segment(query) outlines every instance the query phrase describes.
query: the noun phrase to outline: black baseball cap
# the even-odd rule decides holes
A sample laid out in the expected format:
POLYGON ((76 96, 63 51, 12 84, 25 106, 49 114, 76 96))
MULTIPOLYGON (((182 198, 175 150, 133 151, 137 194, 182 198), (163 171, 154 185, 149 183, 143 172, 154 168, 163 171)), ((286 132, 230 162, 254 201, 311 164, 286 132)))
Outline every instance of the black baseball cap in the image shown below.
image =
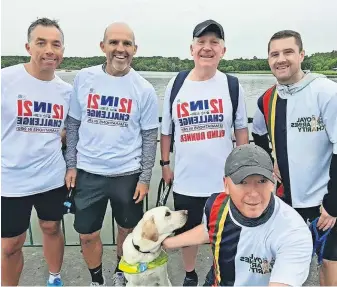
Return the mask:
POLYGON ((260 147, 256 145, 250 144, 244 144, 246 145, 241 145, 233 149, 233 150, 229 155, 226 161, 225 166, 225 176, 230 177, 234 184, 238 184, 244 180, 247 177, 251 175, 261 175, 265 177, 271 181, 271 182, 275 183, 275 180, 273 176, 273 164, 271 159, 269 155, 265 150, 260 147))
POLYGON ((224 40, 225 38, 223 27, 217 22, 213 20, 207 20, 203 22, 202 22, 197 25, 196 26, 193 31, 193 38, 202 36, 203 33, 208 32, 212 32, 216 33, 219 37, 220 38, 224 40))

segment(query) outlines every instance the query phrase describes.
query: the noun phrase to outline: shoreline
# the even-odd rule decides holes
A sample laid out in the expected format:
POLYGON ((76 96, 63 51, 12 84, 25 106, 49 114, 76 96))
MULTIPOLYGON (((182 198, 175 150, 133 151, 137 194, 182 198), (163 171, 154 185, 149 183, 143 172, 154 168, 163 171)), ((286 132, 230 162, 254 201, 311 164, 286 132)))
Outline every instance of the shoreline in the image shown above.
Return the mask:
MULTIPOLYGON (((229 71, 226 73, 232 74, 236 74, 263 75, 272 75, 271 71, 229 71)), ((311 71, 309 72, 321 74, 326 76, 329 78, 337 78, 337 71, 311 71)), ((146 73, 177 73, 179 72, 165 71, 139 71, 137 72, 146 73)), ((67 73, 76 72, 80 70, 61 69, 56 69, 57 72, 62 72, 67 73)))

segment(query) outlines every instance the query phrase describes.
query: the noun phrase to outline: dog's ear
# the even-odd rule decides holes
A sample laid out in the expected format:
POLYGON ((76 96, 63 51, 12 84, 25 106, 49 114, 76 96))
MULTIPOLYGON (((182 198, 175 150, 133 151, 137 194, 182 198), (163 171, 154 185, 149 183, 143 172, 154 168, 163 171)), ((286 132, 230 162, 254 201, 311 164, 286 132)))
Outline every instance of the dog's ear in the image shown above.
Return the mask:
POLYGON ((152 241, 157 242, 159 237, 159 234, 154 221, 154 217, 152 216, 151 218, 144 222, 142 229, 142 238, 144 238, 152 241))

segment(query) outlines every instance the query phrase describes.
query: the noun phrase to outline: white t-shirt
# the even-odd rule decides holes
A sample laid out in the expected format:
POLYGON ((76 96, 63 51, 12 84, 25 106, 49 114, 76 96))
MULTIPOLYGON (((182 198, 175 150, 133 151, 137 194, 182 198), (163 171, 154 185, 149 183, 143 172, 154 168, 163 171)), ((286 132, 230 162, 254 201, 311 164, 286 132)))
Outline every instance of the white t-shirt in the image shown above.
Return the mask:
POLYGON ((63 186, 66 168, 61 149, 61 134, 68 111, 72 87, 57 76, 52 81, 41 81, 30 75, 22 64, 1 69, 1 131, 2 145, 1 162, 2 172, 1 195, 9 197, 21 197, 41 193, 63 186))
MULTIPOLYGON (((214 194, 208 200, 205 207, 204 223, 212 244, 219 247, 212 247, 215 250, 214 257, 218 258, 219 266, 221 273, 221 286, 267 286, 270 282, 286 284, 292 286, 299 286, 303 284, 307 278, 309 273, 313 246, 311 233, 307 225, 298 213, 279 198, 275 196, 274 209, 265 222, 253 227, 249 224, 244 223, 244 219, 239 220, 239 218, 234 216, 230 207, 226 217, 221 214, 215 212, 211 213, 211 207, 215 201, 220 202, 219 197, 224 198, 224 194, 214 194), (217 225, 218 219, 215 215, 220 217, 224 217, 224 223, 217 225), (219 241, 214 240, 219 236, 219 241)), ((226 204, 228 197, 219 205, 220 212, 227 210, 222 207, 226 204)))
POLYGON ((74 118, 81 121, 79 132, 79 141, 77 145, 77 167, 91 173, 103 175, 119 174, 136 170, 141 168, 142 139, 141 130, 153 129, 159 127, 158 102, 156 92, 151 84, 132 69, 124 77, 114 77, 104 72, 101 65, 80 70, 74 81, 74 88, 71 100, 69 115, 74 118))
MULTIPOLYGON (((170 110, 170 96, 173 83, 175 78, 171 79, 166 89, 163 109, 161 133, 165 135, 171 134, 172 118, 175 126, 175 161, 173 190, 177 193, 190 196, 207 197, 214 193, 219 192, 223 190, 223 175, 225 162, 229 153, 233 150, 232 135, 232 105, 228 88, 227 78, 224 73, 217 71, 214 77, 205 81, 192 81, 186 78, 173 104, 171 119, 170 110)), ((243 90, 240 84, 239 89, 239 97, 235 125, 236 129, 247 128, 247 117, 243 90)))

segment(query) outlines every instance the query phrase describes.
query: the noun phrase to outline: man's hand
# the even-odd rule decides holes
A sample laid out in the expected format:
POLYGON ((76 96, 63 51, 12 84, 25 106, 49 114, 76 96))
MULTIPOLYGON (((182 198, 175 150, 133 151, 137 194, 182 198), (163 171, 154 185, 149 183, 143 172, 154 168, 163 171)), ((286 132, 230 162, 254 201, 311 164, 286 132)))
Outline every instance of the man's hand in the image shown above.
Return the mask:
POLYGON ((317 224, 318 229, 323 229, 323 231, 325 231, 330 228, 331 228, 335 225, 336 221, 336 217, 333 217, 329 215, 326 211, 322 205, 321 207, 321 216, 320 216, 318 221, 317 224))
POLYGON ((71 168, 67 170, 65 178, 67 188, 68 188, 69 191, 70 187, 73 188, 75 187, 76 181, 77 172, 76 168, 71 168))
POLYGON ((279 183, 282 183, 282 180, 279 169, 277 162, 277 161, 275 158, 274 165, 274 174, 276 178, 279 183))
POLYGON ((172 183, 174 178, 174 174, 171 169, 169 165, 166 165, 162 167, 162 177, 164 180, 166 184, 168 184, 172 183))
POLYGON ((148 184, 140 183, 138 181, 136 188, 133 198, 133 199, 137 201, 135 202, 136 204, 142 201, 146 195, 149 191, 149 186, 148 184))

